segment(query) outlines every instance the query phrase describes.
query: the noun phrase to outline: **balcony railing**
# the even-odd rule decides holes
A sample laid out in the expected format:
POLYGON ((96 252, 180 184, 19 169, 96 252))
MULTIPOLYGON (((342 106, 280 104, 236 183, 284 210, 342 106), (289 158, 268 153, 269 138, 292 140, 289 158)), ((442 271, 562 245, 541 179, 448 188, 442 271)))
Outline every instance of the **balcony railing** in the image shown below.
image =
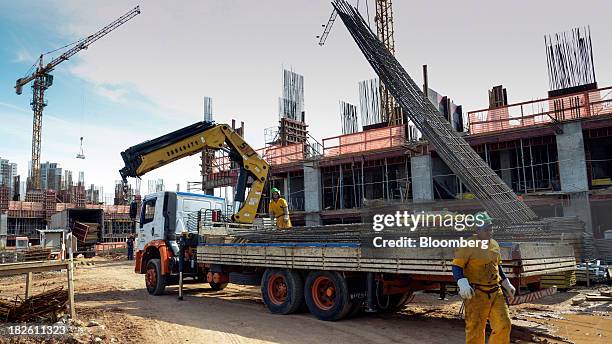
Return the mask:
POLYGON ((492 109, 485 109, 468 112, 468 126, 469 134, 477 134, 500 131, 550 123, 557 121, 561 122, 571 120, 612 114, 612 86, 595 90, 576 93, 568 95, 518 103, 492 109))

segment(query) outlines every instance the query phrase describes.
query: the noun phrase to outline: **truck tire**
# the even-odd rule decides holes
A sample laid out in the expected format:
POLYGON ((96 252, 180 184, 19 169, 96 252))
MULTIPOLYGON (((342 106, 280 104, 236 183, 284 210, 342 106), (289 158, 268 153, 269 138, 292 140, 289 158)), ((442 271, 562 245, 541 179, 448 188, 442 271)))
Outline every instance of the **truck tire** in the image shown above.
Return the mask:
POLYGON ((147 291, 152 295, 161 295, 164 293, 166 285, 166 276, 161 275, 161 263, 160 259, 152 259, 148 261, 146 270, 145 275, 145 280, 147 291))
POLYGON ((300 275, 296 271, 288 269, 266 269, 261 280, 261 291, 263 300, 270 312, 274 314, 290 314, 299 310, 304 301, 304 296, 303 281, 300 275))
POLYGON ((220 291, 226 288, 228 284, 227 282, 225 283, 221 283, 209 282, 209 284, 210 288, 214 291, 220 291))
POLYGON ((309 273, 305 283, 304 293, 307 306, 311 313, 320 320, 331 321, 339 320, 347 316, 353 307, 353 305, 349 298, 348 288, 346 280, 340 273, 331 271, 314 271, 309 273))

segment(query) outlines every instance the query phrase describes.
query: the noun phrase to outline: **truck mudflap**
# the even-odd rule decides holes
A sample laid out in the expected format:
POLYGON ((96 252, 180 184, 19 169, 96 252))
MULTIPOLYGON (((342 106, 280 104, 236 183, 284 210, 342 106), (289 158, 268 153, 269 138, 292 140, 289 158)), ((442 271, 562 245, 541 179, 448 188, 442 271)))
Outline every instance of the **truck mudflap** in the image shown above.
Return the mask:
POLYGON ((140 250, 136 252, 135 259, 134 272, 139 274, 143 273, 142 270, 142 261, 143 251, 140 250))

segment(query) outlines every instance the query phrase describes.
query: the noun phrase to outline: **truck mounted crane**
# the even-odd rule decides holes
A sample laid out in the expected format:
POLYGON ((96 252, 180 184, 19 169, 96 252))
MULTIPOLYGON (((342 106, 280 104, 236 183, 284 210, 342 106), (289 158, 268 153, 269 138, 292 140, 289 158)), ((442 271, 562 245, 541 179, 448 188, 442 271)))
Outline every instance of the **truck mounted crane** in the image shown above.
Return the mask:
POLYGON ((127 182, 127 177, 140 177, 148 172, 182 158, 201 152, 205 149, 227 149, 230 159, 238 164, 239 172, 234 201, 240 203, 238 210, 232 216, 233 222, 249 224, 254 220, 268 174, 269 166, 255 151, 250 145, 227 124, 216 124, 212 122, 199 122, 149 141, 134 146, 121 153, 125 166, 120 172, 125 186, 127 182), (246 188, 250 187, 249 193, 245 198, 246 188))
MULTIPOLYGON (((193 214, 196 214, 197 227, 202 223, 202 213, 211 215, 211 221, 220 222, 220 216, 214 216, 226 208, 225 200, 214 196, 175 192, 159 192, 147 196, 143 199, 137 231, 135 272, 145 274, 146 287, 149 293, 157 295, 163 293, 166 285, 182 282, 183 272, 187 276, 201 279, 206 275, 207 280, 213 289, 221 289, 227 284, 211 271, 187 262, 195 262, 195 256, 199 238, 198 228, 193 228, 189 223, 194 221, 193 214)), ((121 153, 125 166, 119 171, 125 188, 128 177, 140 177, 148 172, 182 158, 199 153, 206 149, 227 151, 230 159, 238 165, 239 170, 234 201, 238 203, 237 210, 231 217, 231 224, 237 226, 248 226, 253 223, 268 175, 269 166, 244 139, 228 125, 203 121, 183 128, 157 138, 133 146, 121 153), (250 188, 248 193, 245 198, 246 188, 250 188)), ((130 206, 130 217, 136 218, 136 207, 130 206)))

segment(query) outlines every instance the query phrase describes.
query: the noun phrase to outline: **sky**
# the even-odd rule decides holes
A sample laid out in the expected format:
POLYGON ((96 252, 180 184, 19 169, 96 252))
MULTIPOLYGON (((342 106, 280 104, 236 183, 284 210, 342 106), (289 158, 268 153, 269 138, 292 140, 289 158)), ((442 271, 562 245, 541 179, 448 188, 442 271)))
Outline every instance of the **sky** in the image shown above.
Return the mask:
MULTIPOLYGON (((319 47, 317 38, 331 13, 331 2, 315 0, 269 0, 183 1, 179 2, 107 0, 91 1, 64 0, 16 1, 0 0, 0 157, 16 162, 21 175, 26 176, 31 152, 32 113, 30 107, 31 91, 28 86, 19 97, 14 91, 15 80, 25 75, 40 53, 50 51, 95 32, 138 4, 143 12, 55 69, 53 86, 45 93, 49 105, 44 109, 41 161, 59 162, 64 169, 85 172, 86 183, 103 186, 110 193, 122 164, 120 152, 133 145, 202 120, 204 96, 212 97, 214 118, 218 123, 245 122, 245 139, 255 148, 264 147, 264 129, 278 124, 278 98, 281 94, 282 68, 290 68, 304 76, 306 118, 311 135, 319 140, 340 134, 341 128, 338 100, 358 104, 358 81, 376 77, 338 18, 324 47, 319 47), (79 137, 83 137, 84 160, 77 159, 79 137)), ((608 1, 585 1, 576 6, 576 1, 556 0, 498 2, 469 0, 461 1, 397 1, 393 2, 397 59, 418 84, 422 84, 421 65, 428 64, 429 87, 449 96, 466 111, 485 108, 488 102, 487 89, 500 84, 506 86, 510 103, 546 97, 548 86, 543 35, 590 24, 597 77, 600 87, 609 86, 612 79, 612 48, 605 35, 612 31, 612 3, 608 1)), ((148 179, 163 178, 168 190, 179 183, 184 191, 186 181, 199 181, 199 159, 195 155, 153 171, 143 177, 143 192, 148 179)), ((364 16, 369 12, 373 26, 374 1, 361 0, 358 7, 364 16)), ((60 52, 44 56, 47 62, 60 52)))

